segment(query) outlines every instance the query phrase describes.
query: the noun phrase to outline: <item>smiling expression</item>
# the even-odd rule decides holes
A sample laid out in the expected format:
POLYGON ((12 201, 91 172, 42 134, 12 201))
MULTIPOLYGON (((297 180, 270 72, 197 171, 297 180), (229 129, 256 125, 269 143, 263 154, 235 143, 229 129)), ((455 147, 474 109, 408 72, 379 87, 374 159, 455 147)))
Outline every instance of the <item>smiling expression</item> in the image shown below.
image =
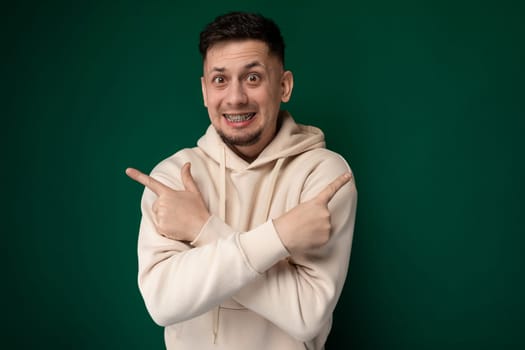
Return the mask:
POLYGON ((253 161, 271 141, 277 130, 277 122, 281 102, 289 102, 293 85, 293 77, 291 71, 284 71, 282 63, 277 56, 270 53, 267 44, 260 40, 247 40, 219 42, 208 49, 204 63, 204 74, 201 80, 204 103, 207 108, 211 123, 226 144, 240 156, 248 161, 253 161))

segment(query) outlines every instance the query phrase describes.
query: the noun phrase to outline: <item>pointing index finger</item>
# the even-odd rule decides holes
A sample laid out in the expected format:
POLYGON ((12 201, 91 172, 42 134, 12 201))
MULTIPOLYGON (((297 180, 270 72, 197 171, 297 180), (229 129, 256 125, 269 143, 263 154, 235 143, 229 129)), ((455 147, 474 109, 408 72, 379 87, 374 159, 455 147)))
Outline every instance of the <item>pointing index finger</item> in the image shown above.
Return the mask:
POLYGON ((352 173, 345 173, 340 175, 319 193, 316 198, 324 204, 328 204, 333 197, 346 183, 350 181, 352 177, 352 173))
POLYGON ((156 180, 152 177, 143 173, 137 169, 131 168, 127 168, 126 173, 130 178, 138 182, 146 187, 152 191, 158 196, 162 193, 171 190, 169 187, 156 180))

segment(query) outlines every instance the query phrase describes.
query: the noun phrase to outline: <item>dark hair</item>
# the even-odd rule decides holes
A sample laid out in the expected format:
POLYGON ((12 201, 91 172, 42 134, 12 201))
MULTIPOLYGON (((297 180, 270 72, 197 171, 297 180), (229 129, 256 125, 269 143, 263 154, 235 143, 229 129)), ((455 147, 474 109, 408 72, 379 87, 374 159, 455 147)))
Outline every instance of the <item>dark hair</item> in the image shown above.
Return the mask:
POLYGON ((216 17, 213 22, 209 23, 200 34, 199 50, 204 61, 208 49, 216 43, 231 40, 236 40, 253 39, 262 41, 267 44, 270 52, 278 57, 284 66, 284 58, 285 44, 279 28, 273 21, 258 14, 242 12, 232 12, 216 17))

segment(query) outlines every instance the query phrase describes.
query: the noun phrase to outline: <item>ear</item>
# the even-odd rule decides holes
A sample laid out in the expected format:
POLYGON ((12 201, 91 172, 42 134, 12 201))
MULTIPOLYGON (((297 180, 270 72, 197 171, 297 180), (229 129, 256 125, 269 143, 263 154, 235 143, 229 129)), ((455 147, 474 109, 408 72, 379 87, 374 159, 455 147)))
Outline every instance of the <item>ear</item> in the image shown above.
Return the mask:
POLYGON ((204 77, 201 77, 201 86, 203 98, 205 108, 206 107, 208 107, 207 104, 207 100, 206 87, 204 77))
POLYGON ((281 83, 282 93, 281 97, 281 101, 285 103, 289 101, 290 100, 293 88, 293 75, 291 71, 286 71, 282 74, 281 83))

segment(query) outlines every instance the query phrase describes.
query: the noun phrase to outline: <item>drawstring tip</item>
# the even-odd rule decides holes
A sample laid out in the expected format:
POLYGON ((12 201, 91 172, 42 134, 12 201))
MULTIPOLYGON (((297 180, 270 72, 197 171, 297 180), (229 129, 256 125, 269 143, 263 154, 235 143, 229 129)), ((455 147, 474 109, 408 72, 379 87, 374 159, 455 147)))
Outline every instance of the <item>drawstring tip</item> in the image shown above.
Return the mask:
POLYGON ((215 310, 214 308, 213 317, 213 342, 214 346, 217 342, 217 340, 219 329, 219 320, 220 306, 218 306, 215 310))

